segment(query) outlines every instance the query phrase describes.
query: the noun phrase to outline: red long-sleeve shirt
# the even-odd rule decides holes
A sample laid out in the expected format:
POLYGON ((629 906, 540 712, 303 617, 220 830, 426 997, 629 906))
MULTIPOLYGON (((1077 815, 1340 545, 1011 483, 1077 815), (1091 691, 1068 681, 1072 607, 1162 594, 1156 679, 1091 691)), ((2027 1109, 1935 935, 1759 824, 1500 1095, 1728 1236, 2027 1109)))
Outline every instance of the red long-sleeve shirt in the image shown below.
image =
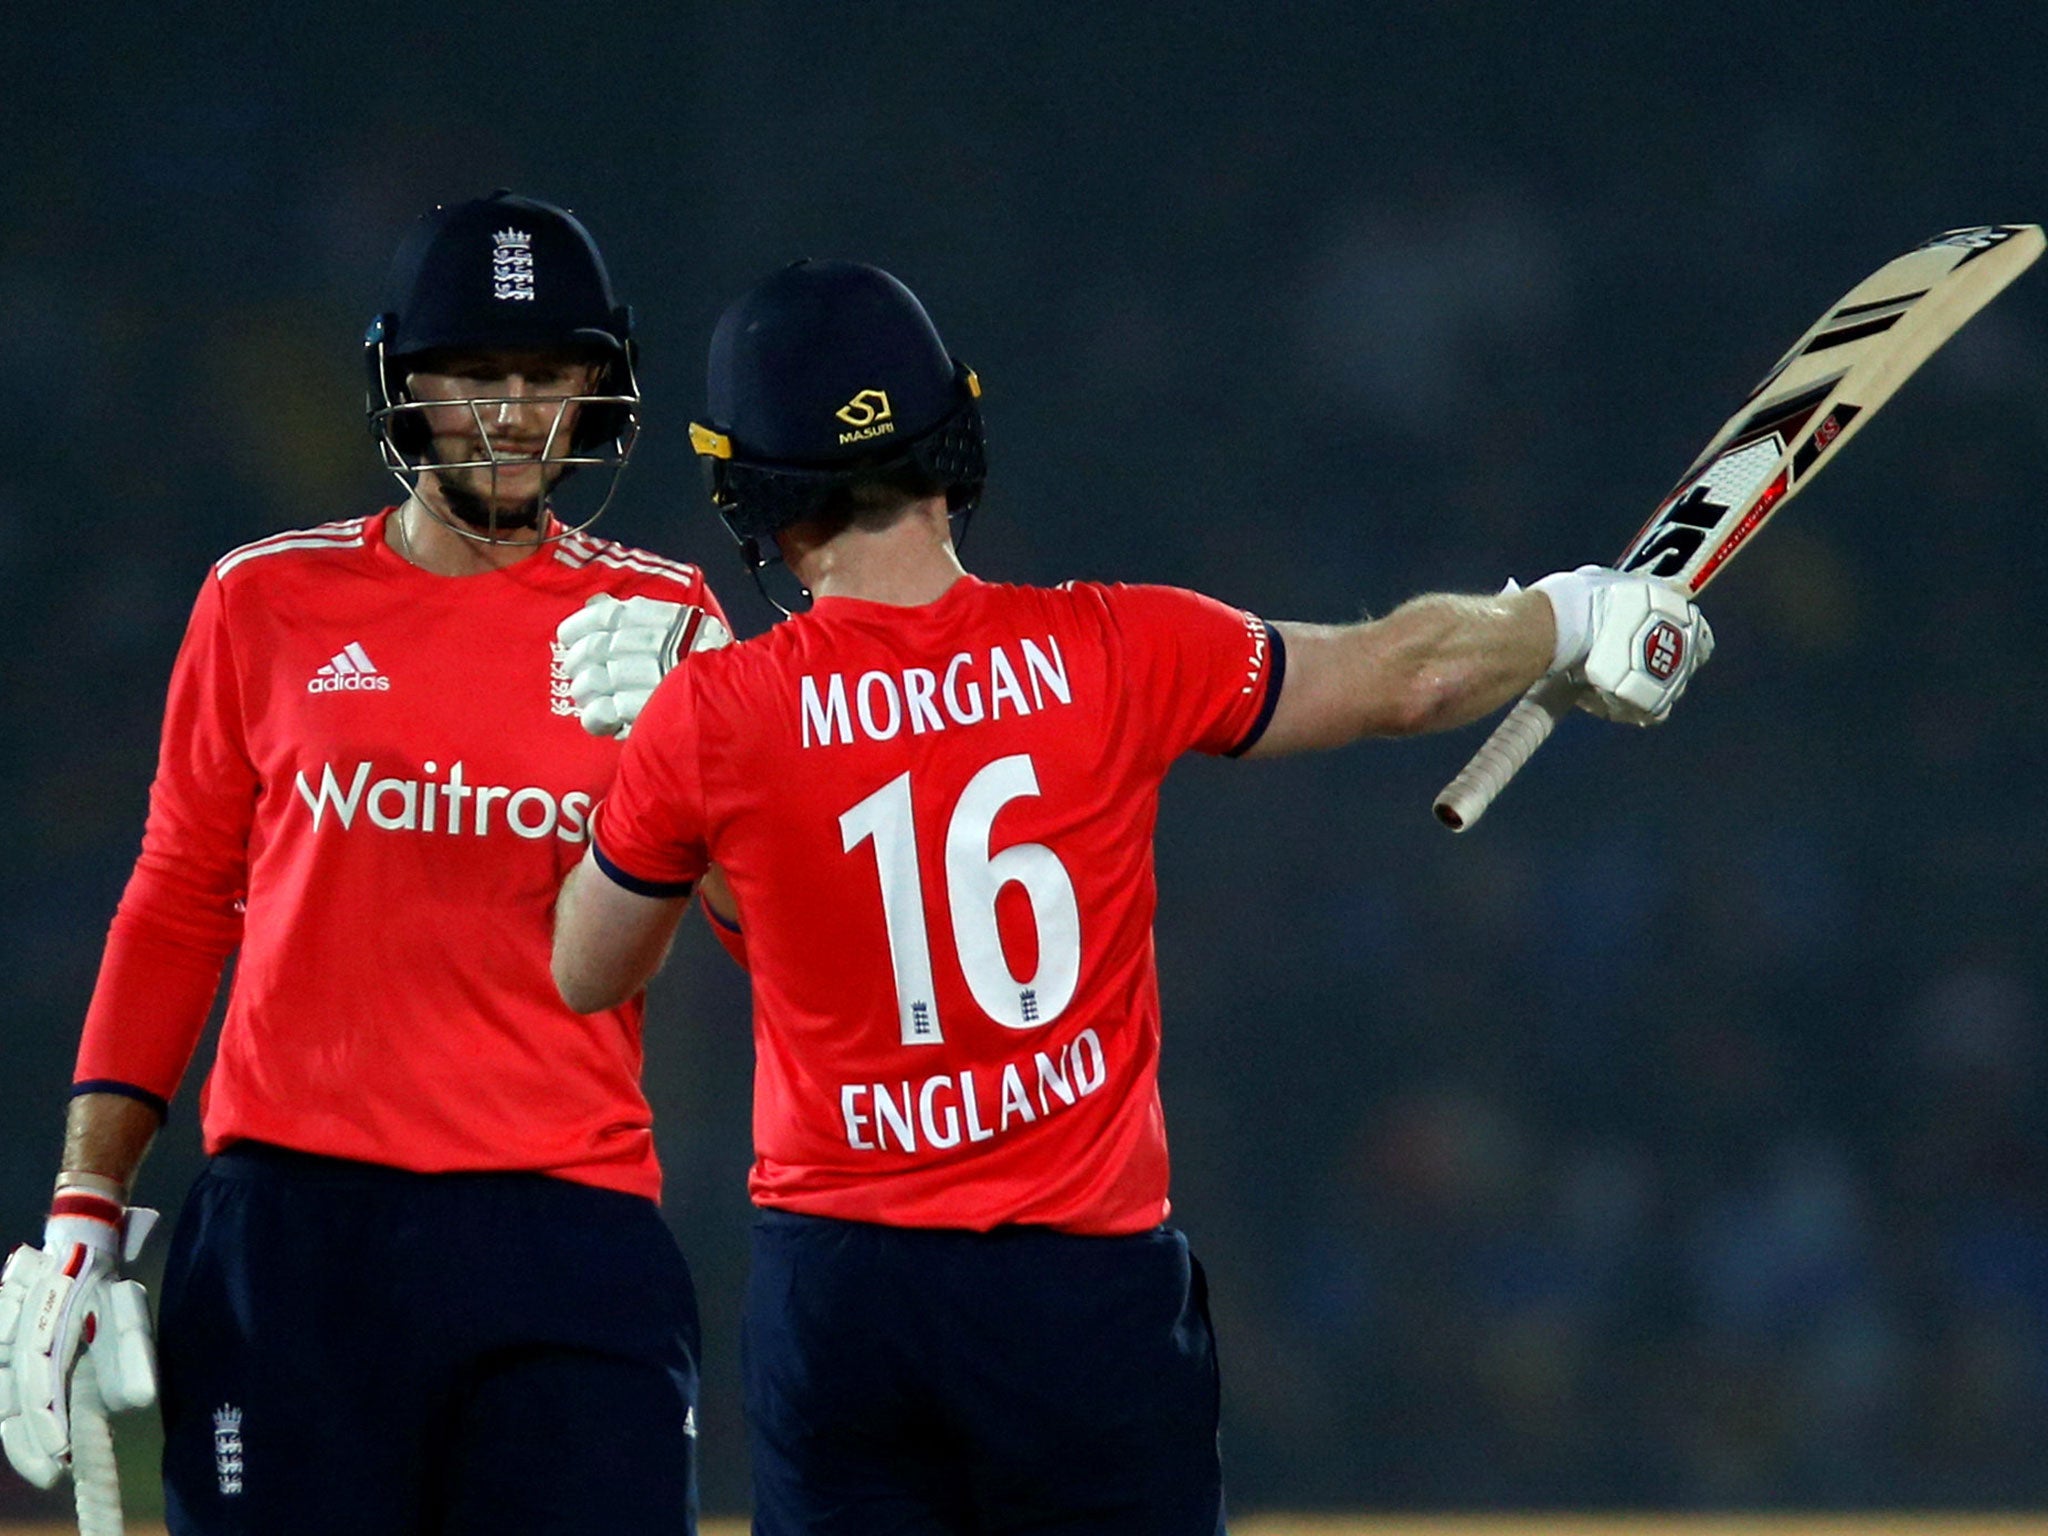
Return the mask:
POLYGON ((553 646, 556 626, 593 594, 645 595, 718 609, 697 568, 605 541, 574 535, 502 570, 449 579, 414 568, 385 543, 390 512, 262 539, 220 559, 202 587, 173 674, 143 848, 114 920, 81 1044, 76 1079, 169 1100, 189 1063, 229 954, 240 951, 217 1058, 201 1096, 207 1150, 245 1139, 421 1171, 525 1169, 655 1197, 660 1189, 648 1108, 640 1088, 642 1002, 581 1018, 559 1001, 549 971, 553 900, 563 874, 584 851, 590 807, 609 785, 620 749, 580 728, 553 646))

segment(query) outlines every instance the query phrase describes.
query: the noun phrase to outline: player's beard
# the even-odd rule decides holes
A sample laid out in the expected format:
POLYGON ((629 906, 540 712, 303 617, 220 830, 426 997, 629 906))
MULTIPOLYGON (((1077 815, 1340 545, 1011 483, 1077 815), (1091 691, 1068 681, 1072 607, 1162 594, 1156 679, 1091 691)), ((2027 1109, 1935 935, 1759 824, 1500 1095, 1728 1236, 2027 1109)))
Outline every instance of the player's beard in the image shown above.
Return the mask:
POLYGON ((545 515, 549 485, 530 501, 508 505, 499 504, 451 476, 437 477, 444 504, 449 514, 466 527, 487 538, 495 538, 507 532, 538 530, 545 515))

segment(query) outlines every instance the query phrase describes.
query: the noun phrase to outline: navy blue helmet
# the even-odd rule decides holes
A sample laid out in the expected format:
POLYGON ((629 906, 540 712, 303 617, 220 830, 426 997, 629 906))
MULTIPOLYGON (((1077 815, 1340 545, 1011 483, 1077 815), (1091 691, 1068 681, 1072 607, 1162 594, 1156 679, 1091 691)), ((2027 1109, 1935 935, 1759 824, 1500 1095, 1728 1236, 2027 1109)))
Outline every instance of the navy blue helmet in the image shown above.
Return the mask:
POLYGON ((841 260, 804 260, 780 269, 732 305, 718 323, 710 346, 707 375, 708 422, 691 424, 692 444, 709 469, 712 499, 752 566, 772 557, 774 533, 817 514, 834 492, 855 481, 909 470, 944 491, 953 512, 970 512, 986 477, 978 378, 948 352, 924 308, 906 286, 879 268, 841 260))
POLYGON ((589 394, 574 397, 579 411, 570 441, 550 448, 549 457, 567 469, 596 465, 622 469, 639 426, 631 310, 617 302, 604 260, 586 227, 564 208, 500 190, 487 197, 437 207, 417 221, 392 259, 383 308, 371 321, 365 336, 369 419, 390 467, 408 484, 417 471, 439 467, 427 459, 432 445, 422 407, 406 387, 407 375, 440 354, 531 350, 586 359, 601 365, 589 394))

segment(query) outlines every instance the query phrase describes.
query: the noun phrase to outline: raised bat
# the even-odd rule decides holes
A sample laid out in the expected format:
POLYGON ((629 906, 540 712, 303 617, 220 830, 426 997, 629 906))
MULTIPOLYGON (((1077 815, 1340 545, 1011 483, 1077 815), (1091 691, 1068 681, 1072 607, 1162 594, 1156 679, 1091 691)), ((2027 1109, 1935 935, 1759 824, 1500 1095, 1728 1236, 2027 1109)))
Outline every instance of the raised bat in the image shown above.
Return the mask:
MULTIPOLYGON (((1614 564, 1622 570, 1649 572, 1698 594, 1780 509, 1821 470, 1933 352, 2043 253, 2042 227, 2026 223, 1950 230, 1884 264, 1830 307, 1790 348, 1701 452, 1614 564)), ((1434 803, 1435 814, 1455 832, 1469 829, 1577 701, 1581 687, 1563 676, 1542 679, 1527 692, 1434 803)))

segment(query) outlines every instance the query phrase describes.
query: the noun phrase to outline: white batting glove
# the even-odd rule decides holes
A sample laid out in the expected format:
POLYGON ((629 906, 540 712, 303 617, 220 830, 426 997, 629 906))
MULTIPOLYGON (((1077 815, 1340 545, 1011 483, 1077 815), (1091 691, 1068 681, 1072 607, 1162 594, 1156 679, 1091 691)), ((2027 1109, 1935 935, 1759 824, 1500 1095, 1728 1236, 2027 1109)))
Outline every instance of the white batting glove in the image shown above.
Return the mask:
POLYGON ((82 1352, 93 1364, 86 1381, 87 1411, 144 1408, 156 1400, 156 1367, 146 1295, 140 1283, 117 1278, 118 1264, 137 1255, 158 1217, 154 1210, 123 1208, 116 1200, 64 1190, 47 1224, 42 1248, 16 1247, 0 1274, 0 1446, 18 1473, 40 1488, 54 1485, 71 1464, 74 1388, 82 1352))
POLYGON ((1556 619, 1557 637, 1551 672, 1569 674, 1587 687, 1579 706, 1610 721, 1645 726, 1664 721, 1694 674, 1711 656, 1715 642, 1709 624, 1684 591, 1662 579, 1628 574, 1597 566, 1583 566, 1572 572, 1549 575, 1533 585, 1550 600, 1556 619))
POLYGON ((732 634, 718 618, 697 607, 640 596, 621 599, 601 593, 557 627, 557 644, 564 648, 562 666, 583 727, 593 735, 625 737, 656 686, 682 655, 729 645, 732 634))

